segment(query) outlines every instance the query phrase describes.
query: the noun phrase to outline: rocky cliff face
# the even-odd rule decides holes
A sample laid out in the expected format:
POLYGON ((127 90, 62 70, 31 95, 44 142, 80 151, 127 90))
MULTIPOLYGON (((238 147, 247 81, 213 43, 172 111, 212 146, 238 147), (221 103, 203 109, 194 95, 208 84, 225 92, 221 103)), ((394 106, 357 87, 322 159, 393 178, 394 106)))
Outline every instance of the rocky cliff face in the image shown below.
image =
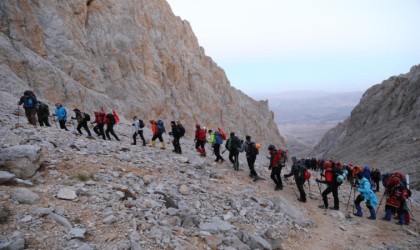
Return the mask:
POLYGON ((273 119, 273 113, 269 111, 267 102, 257 102, 231 86, 223 70, 205 54, 204 49, 200 47, 188 22, 175 17, 166 1, 128 0, 115 1, 107 0, 90 0, 58 1, 48 0, 24 1, 5 0, 0 2, 1 15, 0 52, 0 91, 11 93, 18 98, 25 89, 33 89, 41 99, 51 103, 60 102, 72 110, 74 107, 91 112, 103 106, 114 109, 128 119, 135 114, 146 120, 153 119, 182 120, 192 134, 196 122, 211 128, 223 127, 226 132, 235 131, 242 135, 251 134, 257 141, 284 144, 273 119))
POLYGON ((368 89, 347 120, 328 132, 311 154, 335 159, 346 162, 352 162, 379 168, 383 171, 390 170, 401 170, 405 173, 411 173, 412 187, 419 189, 420 187, 418 170, 420 158, 420 65, 412 67, 409 73, 391 77, 383 82, 368 89))

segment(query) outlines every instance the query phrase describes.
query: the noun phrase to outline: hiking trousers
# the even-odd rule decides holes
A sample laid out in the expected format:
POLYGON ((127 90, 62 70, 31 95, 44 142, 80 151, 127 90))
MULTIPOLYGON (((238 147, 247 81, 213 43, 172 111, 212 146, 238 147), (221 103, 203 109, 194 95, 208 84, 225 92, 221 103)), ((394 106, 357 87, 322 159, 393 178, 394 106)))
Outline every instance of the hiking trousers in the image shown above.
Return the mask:
POLYGON ((255 177, 256 176, 258 176, 254 168, 254 165, 256 160, 256 156, 248 155, 246 156, 247 160, 248 166, 250 170, 250 174, 255 177))
POLYGON ((34 108, 25 108, 25 114, 27 118, 29 124, 36 126, 37 121, 36 116, 36 109, 34 108))
POLYGON ((50 127, 51 126, 48 119, 48 116, 39 116, 38 114, 38 121, 40 126, 44 126, 44 125, 48 127, 50 127))
POLYGON ((145 139, 143 135, 143 130, 139 130, 136 132, 134 132, 133 136, 134 144, 136 144, 136 139, 137 135, 139 135, 143 143, 143 147, 144 145, 145 147, 146 143, 145 139))
POLYGON ((107 136, 108 140, 112 140, 111 139, 109 134, 111 133, 118 142, 119 140, 119 139, 117 135, 115 133, 113 129, 114 125, 108 124, 107 123, 107 128, 105 132, 106 134, 106 138, 107 136))
POLYGON ((82 126, 84 129, 88 134, 88 136, 91 136, 91 133, 88 127, 87 122, 88 121, 83 121, 79 123, 78 122, 77 131, 81 134, 83 134, 81 130, 82 126))
POLYGON ((163 141, 162 133, 158 132, 157 133, 153 135, 152 140, 152 141, 156 141, 154 140, 159 139, 160 142, 164 142, 163 141))
POLYGON ((273 180, 277 187, 283 187, 281 177, 281 167, 273 167, 271 173, 270 177, 271 177, 272 181, 273 180))
POLYGON ((240 152, 232 150, 230 151, 229 152, 229 161, 233 164, 235 164, 237 162, 239 153, 240 152))
POLYGON ((66 126, 66 120, 59 120, 60 129, 64 129, 64 130, 68 131, 67 127, 66 126))
POLYGON ((174 136, 173 142, 174 150, 175 152, 182 153, 181 147, 180 144, 180 137, 178 137, 174 136))
POLYGON ((306 194, 304 190, 304 185, 305 179, 303 178, 297 178, 299 179, 295 179, 296 184, 300 194, 300 199, 305 202, 306 202, 306 194))
POLYGON ((97 124, 93 129, 95 133, 99 136, 103 136, 101 137, 105 140, 106 139, 104 129, 104 123, 97 123, 97 124))
POLYGON ((328 187, 323 191, 322 196, 324 205, 327 209, 328 205, 328 199, 327 195, 332 192, 333 193, 334 203, 334 209, 338 210, 339 208, 339 201, 338 192, 338 188, 341 184, 342 183, 337 184, 335 183, 331 183, 333 184, 328 184, 328 187))
POLYGON ((220 144, 214 144, 213 146, 214 152, 216 156, 216 160, 214 161, 218 161, 220 160, 224 161, 223 157, 220 154, 220 144))

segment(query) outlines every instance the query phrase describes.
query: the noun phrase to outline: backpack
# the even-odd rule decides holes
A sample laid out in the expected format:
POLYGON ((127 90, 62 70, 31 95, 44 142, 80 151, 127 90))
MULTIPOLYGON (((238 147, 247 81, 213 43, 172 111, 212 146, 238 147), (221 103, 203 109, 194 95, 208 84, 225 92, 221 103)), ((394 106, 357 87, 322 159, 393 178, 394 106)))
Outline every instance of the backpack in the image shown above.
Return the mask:
POLYGON ((304 178, 305 180, 309 180, 311 178, 311 174, 307 168, 304 172, 304 178))
POLYGON ((108 123, 112 125, 115 125, 116 123, 116 121, 114 115, 112 113, 108 113, 106 116, 107 120, 108 118, 108 123))
POLYGON ((226 142, 225 147, 230 153, 231 150, 231 144, 232 138, 229 138, 226 142))
POLYGON ((248 144, 248 149, 247 154, 253 156, 255 156, 259 154, 259 150, 257 149, 256 144, 255 142, 251 142, 249 143, 248 144))
POLYGON ((158 132, 163 134, 164 133, 166 132, 164 125, 164 122, 162 120, 158 120, 157 124, 158 132))
POLYGON ((86 121, 90 121, 91 119, 90 115, 88 113, 84 113, 84 120, 86 121))
POLYGON ((182 124, 178 124, 177 126, 177 130, 178 132, 180 137, 184 136, 186 131, 185 130, 185 129, 182 124))
POLYGON ((306 166, 304 162, 305 161, 300 161, 298 166, 297 168, 298 172, 298 176, 299 178, 303 178, 305 177, 305 173, 307 170, 306 166))
POLYGON ((145 126, 144 122, 142 121, 144 120, 139 119, 139 128, 144 128, 145 126))
POLYGON ((223 144, 223 139, 220 133, 216 132, 214 134, 215 138, 215 142, 213 143, 218 144, 220 145, 223 144))
POLYGON ((226 141, 227 137, 223 130, 219 128, 218 127, 218 132, 224 141, 225 139, 226 141))
POLYGON ((207 140, 206 139, 207 130, 203 129, 200 129, 198 133, 198 140, 203 141, 207 140))

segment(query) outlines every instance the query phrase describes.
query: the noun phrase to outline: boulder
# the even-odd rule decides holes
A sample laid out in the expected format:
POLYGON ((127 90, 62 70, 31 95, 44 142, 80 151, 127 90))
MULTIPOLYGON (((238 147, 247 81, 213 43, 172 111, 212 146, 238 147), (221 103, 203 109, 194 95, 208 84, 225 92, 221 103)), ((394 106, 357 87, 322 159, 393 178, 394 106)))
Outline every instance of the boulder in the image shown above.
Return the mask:
POLYGON ((10 172, 16 174, 17 177, 26 179, 34 176, 36 172, 40 167, 43 160, 43 155, 42 148, 38 146, 34 145, 16 145, 14 146, 8 147, 0 150, 0 166, 6 169, 10 172))
POLYGON ((26 188, 15 188, 17 189, 13 189, 10 194, 12 199, 22 204, 32 204, 40 198, 37 194, 26 188))

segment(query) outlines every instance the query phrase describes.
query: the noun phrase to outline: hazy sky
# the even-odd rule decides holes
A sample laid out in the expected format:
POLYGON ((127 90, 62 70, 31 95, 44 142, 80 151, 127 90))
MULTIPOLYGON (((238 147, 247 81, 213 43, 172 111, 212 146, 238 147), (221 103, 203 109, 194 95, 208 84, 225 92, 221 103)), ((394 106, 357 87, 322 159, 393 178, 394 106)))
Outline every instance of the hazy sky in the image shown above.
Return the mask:
POLYGON ((189 21, 200 44, 214 61, 224 69, 232 85, 246 93, 300 90, 314 90, 343 91, 364 90, 394 75, 408 72, 411 66, 420 63, 420 0, 238 0, 168 0, 175 15, 189 21))

